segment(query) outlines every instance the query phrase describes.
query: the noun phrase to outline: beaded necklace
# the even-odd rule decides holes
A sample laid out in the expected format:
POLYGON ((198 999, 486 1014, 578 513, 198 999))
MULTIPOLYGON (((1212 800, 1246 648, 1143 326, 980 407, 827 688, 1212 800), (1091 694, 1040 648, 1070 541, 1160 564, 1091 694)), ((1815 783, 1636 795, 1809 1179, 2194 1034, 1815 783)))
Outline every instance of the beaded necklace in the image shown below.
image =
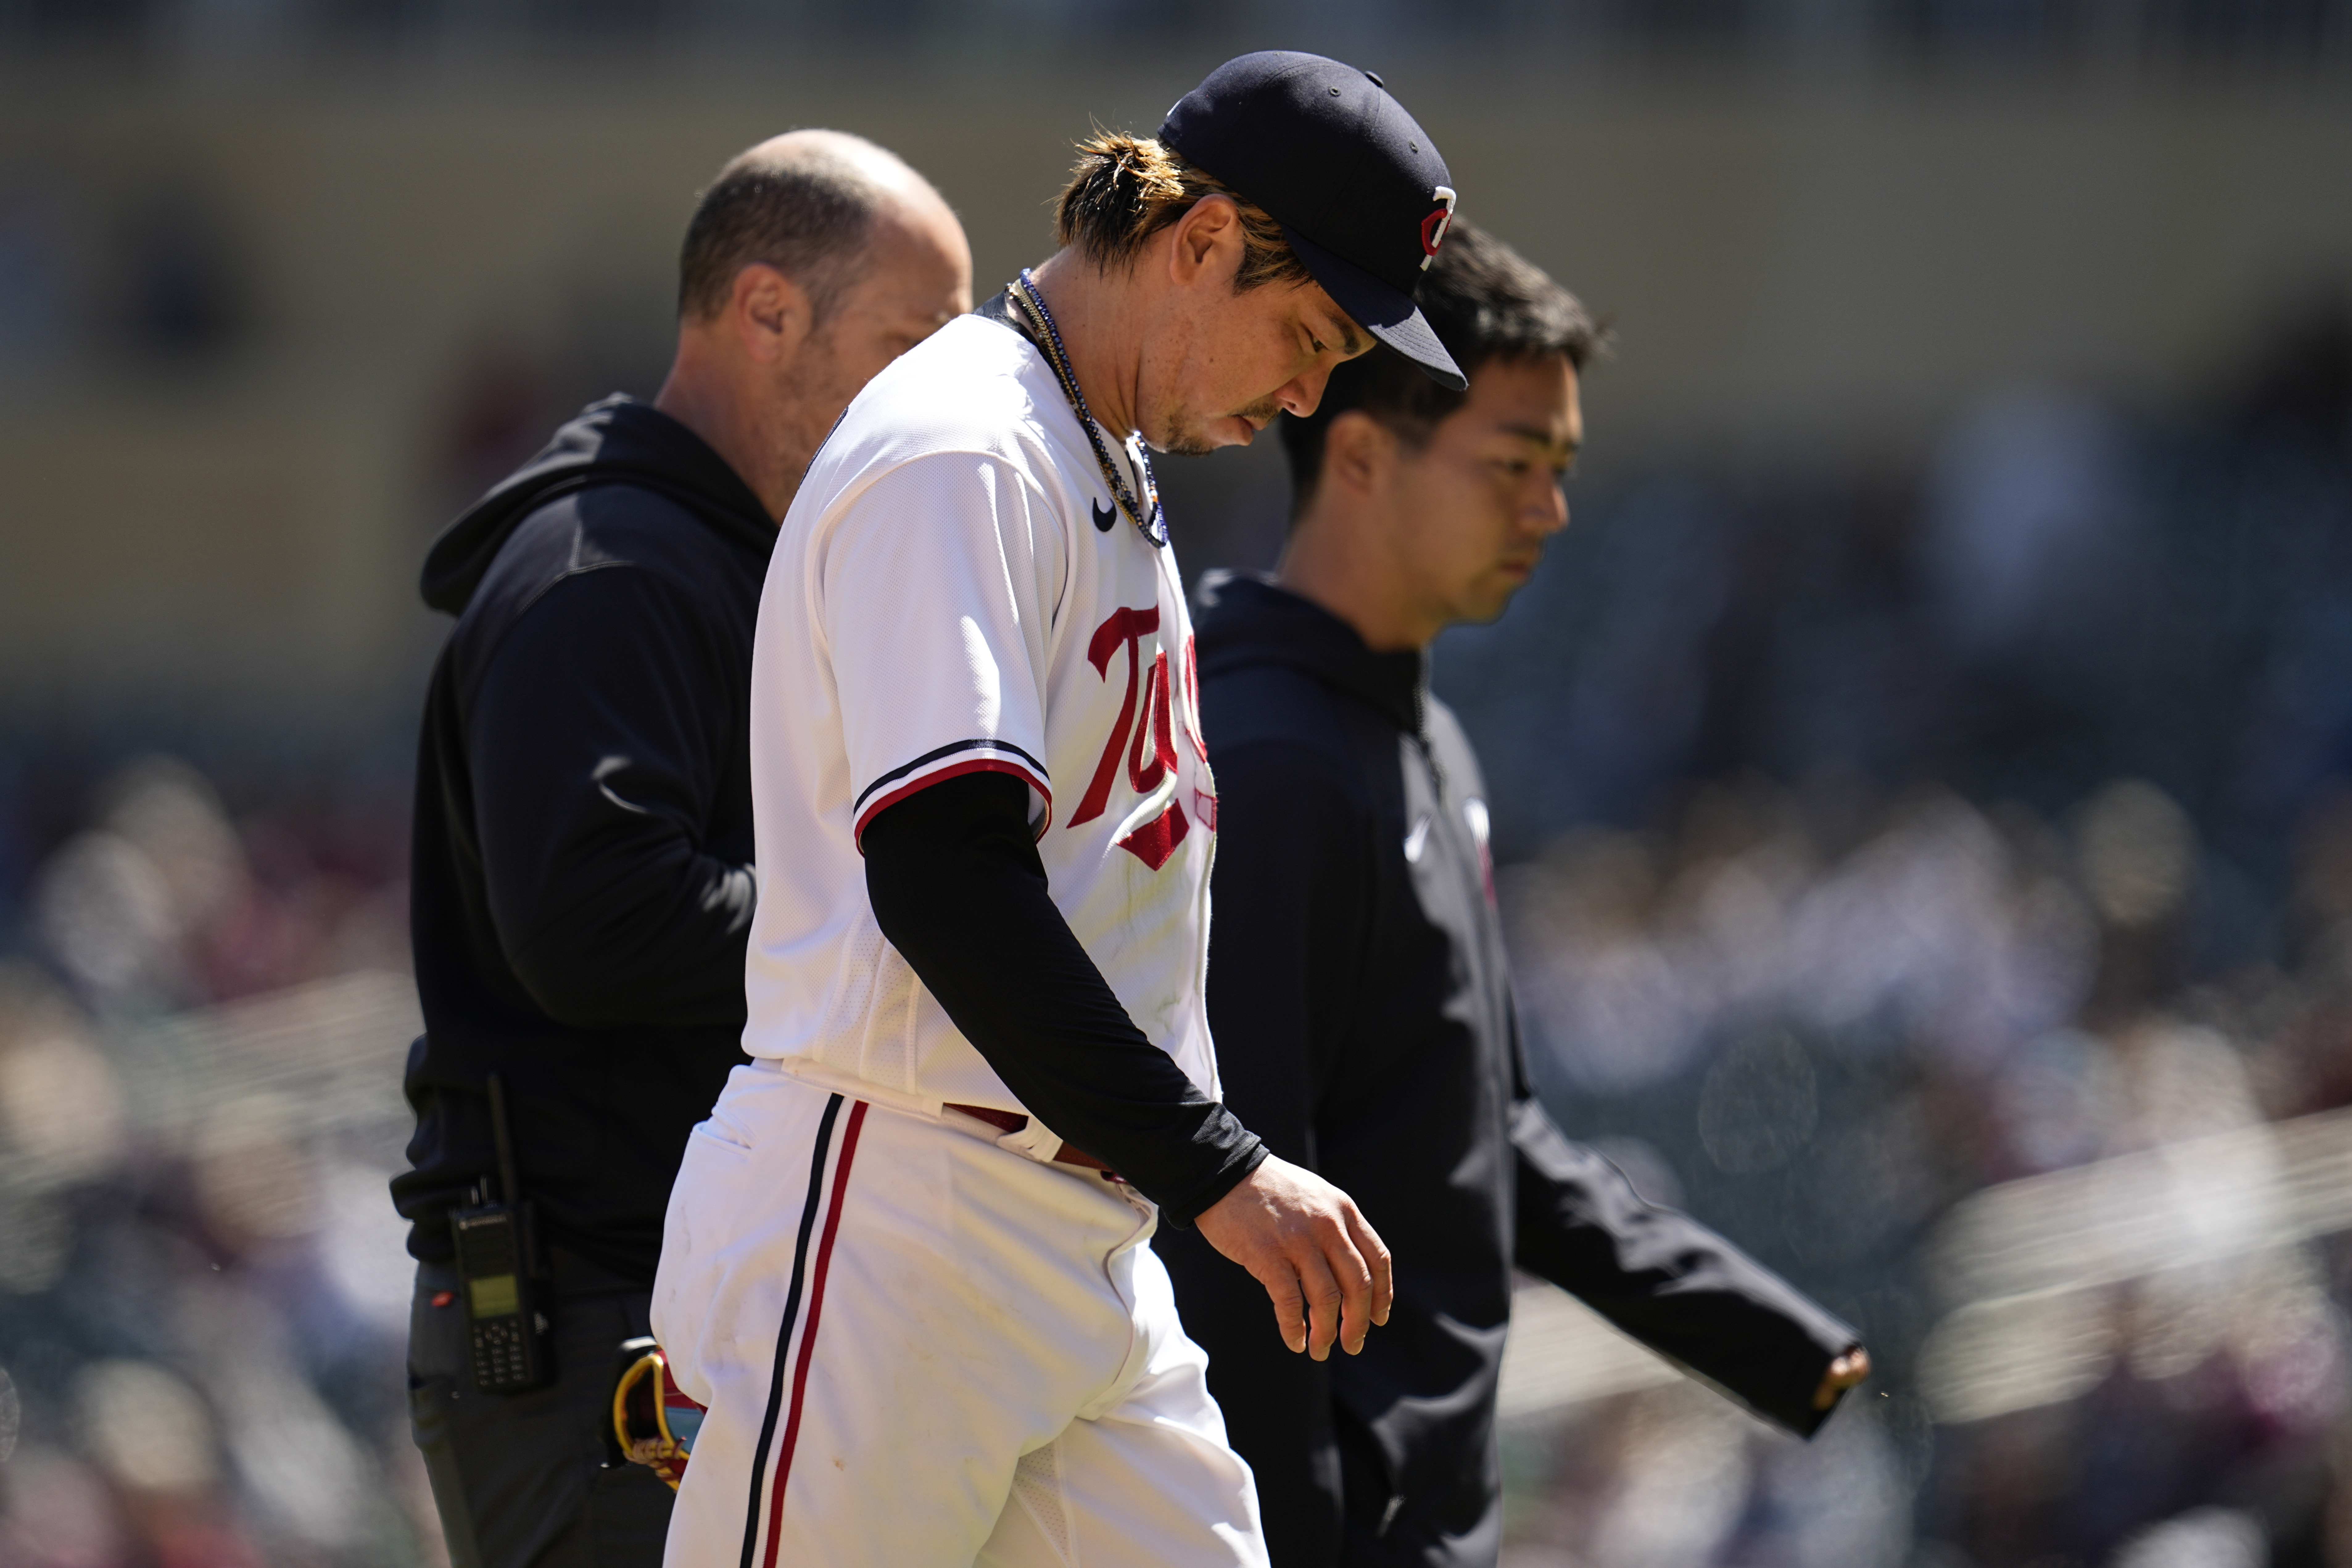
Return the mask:
POLYGON ((1150 503, 1149 521, 1143 505, 1114 465, 1090 413, 1058 330, 1028 269, 1024 267, 1010 292, 1027 316, 1085 432, 1105 479, 1119 508, 1156 549, 1168 543, 1167 523, 1148 458, 1139 442, 1133 445, 1150 503))

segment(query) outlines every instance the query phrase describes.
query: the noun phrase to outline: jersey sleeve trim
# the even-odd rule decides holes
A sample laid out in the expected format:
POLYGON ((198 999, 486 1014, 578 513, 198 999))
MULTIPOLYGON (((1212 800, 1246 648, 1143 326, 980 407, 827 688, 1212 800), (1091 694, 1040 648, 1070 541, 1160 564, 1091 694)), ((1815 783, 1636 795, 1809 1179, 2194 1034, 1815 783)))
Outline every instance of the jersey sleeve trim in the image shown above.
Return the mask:
POLYGON ((1036 758, 1009 741, 983 737, 958 741, 928 753, 881 776, 861 791, 853 804, 855 818, 853 835, 862 852, 862 837, 868 824, 882 810, 927 787, 952 778, 985 771, 1003 772, 1025 780, 1038 798, 1041 807, 1032 831, 1041 840, 1052 821, 1052 792, 1046 768, 1036 758))

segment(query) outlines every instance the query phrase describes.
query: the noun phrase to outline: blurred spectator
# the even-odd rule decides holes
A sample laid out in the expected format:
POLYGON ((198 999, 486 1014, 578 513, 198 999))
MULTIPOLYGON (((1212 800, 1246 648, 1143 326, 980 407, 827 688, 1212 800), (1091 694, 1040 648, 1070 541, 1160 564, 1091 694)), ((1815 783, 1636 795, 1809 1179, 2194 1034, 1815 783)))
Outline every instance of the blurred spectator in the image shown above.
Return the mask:
POLYGON ((1935 609, 1948 645, 1963 659, 2025 657, 2051 674, 2075 671, 2079 644, 2100 637, 2116 609, 2115 591, 2138 556, 2135 534, 2141 519, 2128 434, 2117 420, 2090 401, 2042 392, 1994 399, 1961 423, 1937 455, 1930 479, 1923 551, 1935 609))
POLYGON ((447 504, 441 510, 456 513, 531 455, 544 440, 547 427, 567 408, 583 400, 564 401, 540 358, 522 346, 486 338, 470 345, 444 405, 446 412, 435 486, 447 504))
POLYGON ((68 239, 61 202, 47 172, 36 168, 0 170, 0 378, 48 369, 68 343, 68 239))
POLYGON ((202 364, 234 348, 251 324, 251 289, 224 209, 210 190, 191 182, 158 183, 140 196, 120 219, 114 246, 115 279, 104 297, 121 312, 112 323, 131 353, 152 361, 188 366, 202 364))
POLYGON ((336 822, 331 803, 289 802, 235 824, 214 784, 184 761, 150 756, 121 766, 93 791, 96 808, 84 827, 44 856, 32 878, 27 914, 38 950, 97 1008, 150 1009, 256 994, 353 968, 405 967, 404 890, 395 874, 404 848, 404 824, 394 818, 336 822))

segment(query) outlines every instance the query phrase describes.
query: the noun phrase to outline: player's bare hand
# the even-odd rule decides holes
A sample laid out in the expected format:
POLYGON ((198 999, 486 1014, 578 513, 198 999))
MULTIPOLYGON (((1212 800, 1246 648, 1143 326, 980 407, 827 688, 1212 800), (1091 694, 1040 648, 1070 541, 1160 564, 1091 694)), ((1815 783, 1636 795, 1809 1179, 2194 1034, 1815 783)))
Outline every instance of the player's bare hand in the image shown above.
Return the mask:
POLYGON ((1286 1345, 1321 1362, 1336 1340, 1349 1354, 1360 1354, 1370 1327, 1386 1322, 1393 1297, 1389 1250, 1347 1194, 1310 1171, 1272 1156, 1195 1221, 1202 1236, 1224 1256, 1241 1265, 1268 1291, 1286 1345))
POLYGON ((1815 1410, 1828 1410, 1843 1391, 1859 1384, 1870 1375, 1871 1364, 1866 1348, 1856 1345, 1849 1348, 1831 1364, 1813 1396, 1812 1406, 1815 1410))

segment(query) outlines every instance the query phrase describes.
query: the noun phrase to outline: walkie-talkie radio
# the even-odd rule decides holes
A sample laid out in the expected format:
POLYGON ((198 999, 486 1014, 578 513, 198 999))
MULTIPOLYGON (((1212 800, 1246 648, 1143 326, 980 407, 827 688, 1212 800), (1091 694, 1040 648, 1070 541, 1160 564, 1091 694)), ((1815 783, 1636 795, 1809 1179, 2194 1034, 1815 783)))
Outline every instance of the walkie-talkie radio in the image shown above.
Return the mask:
POLYGON ((513 1393, 543 1386, 554 1375, 546 1318, 538 1309, 533 1278, 535 1252, 530 1207, 522 1198, 499 1075, 491 1074, 488 1085, 498 1166, 496 1195, 487 1192, 488 1181, 474 1186, 471 1205, 453 1211, 450 1217, 457 1269, 464 1284, 474 1377, 478 1387, 485 1393, 513 1393))

